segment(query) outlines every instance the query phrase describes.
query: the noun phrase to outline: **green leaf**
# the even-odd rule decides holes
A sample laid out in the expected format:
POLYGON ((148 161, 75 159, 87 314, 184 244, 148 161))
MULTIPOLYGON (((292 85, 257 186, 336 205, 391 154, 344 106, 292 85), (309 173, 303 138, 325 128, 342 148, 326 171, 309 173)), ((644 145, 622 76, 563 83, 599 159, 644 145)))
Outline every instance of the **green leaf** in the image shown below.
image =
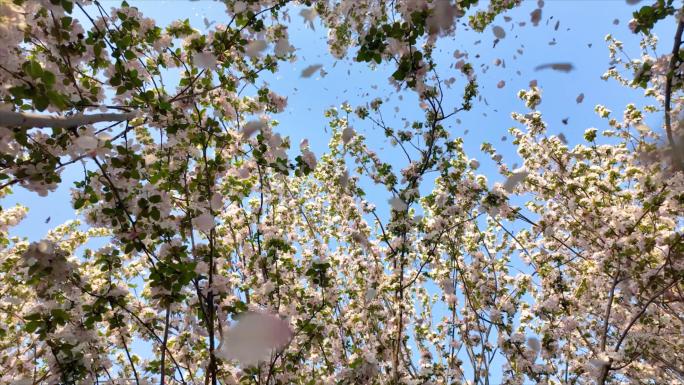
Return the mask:
POLYGON ((157 221, 160 220, 160 212, 158 208, 154 207, 153 207, 150 212, 150 216, 153 217, 151 218, 157 221))
POLYGON ((44 84, 48 86, 52 86, 55 82, 55 76, 52 72, 48 71, 43 71, 42 74, 41 79, 44 84))
POLYGON ((81 198, 79 198, 75 200, 74 205, 74 209, 79 209, 83 207, 85 203, 85 199, 81 198))
POLYGON ((50 103, 60 109, 65 109, 67 108, 69 103, 68 102, 66 97, 54 91, 51 90, 46 93, 47 98, 48 98, 50 103))
POLYGON ((24 330, 29 333, 32 333, 36 331, 40 325, 40 322, 35 321, 31 321, 31 322, 26 323, 24 327, 24 330))
POLYGON ((22 86, 14 86, 16 87, 11 87, 9 90, 10 94, 15 97, 21 99, 27 98, 28 92, 28 90, 22 86))
POLYGON ((64 9, 67 13, 72 13, 73 9, 73 3, 70 1, 66 0, 62 0, 61 4, 64 9))
POLYGON ((31 60, 26 62, 22 65, 22 69, 31 77, 35 79, 36 79, 40 78, 43 72, 43 70, 41 66, 38 62, 34 60, 31 60))
POLYGON ((42 94, 40 95, 36 95, 33 100, 34 104, 34 106, 37 110, 42 112, 43 111, 49 106, 50 102, 50 101, 47 95, 42 94))

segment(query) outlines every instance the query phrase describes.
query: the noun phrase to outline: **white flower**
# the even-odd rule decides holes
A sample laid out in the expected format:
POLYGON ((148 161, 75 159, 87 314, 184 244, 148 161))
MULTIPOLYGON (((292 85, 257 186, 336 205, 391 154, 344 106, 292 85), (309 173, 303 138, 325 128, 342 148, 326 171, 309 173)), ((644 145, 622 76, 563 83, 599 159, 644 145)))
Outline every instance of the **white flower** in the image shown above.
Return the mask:
POLYGON ((502 312, 497 309, 492 309, 490 312, 490 317, 492 320, 493 321, 499 323, 502 321, 502 312))
POLYGON ((239 317, 236 324, 225 333, 217 354, 221 358, 228 360, 237 360, 244 366, 253 366, 262 361, 267 360, 269 355, 275 350, 279 350, 285 347, 292 337, 293 333, 288 322, 281 319, 276 315, 259 312, 247 312, 239 317))
POLYGON ((451 29, 453 25, 458 12, 458 8, 455 4, 451 4, 450 0, 438 0, 432 2, 433 6, 432 11, 426 21, 427 26, 430 34, 440 34, 446 32, 451 29))
POLYGON ((208 213, 205 213, 191 220, 194 228, 200 231, 207 233, 212 229, 215 225, 214 219, 212 215, 208 213))
POLYGON ((274 107, 276 108, 277 112, 281 112, 285 110, 286 105, 287 107, 288 97, 284 97, 277 94, 273 92, 270 92, 268 96, 271 103, 273 103, 274 107))
POLYGON ((315 169, 317 162, 317 160, 315 154, 311 151, 307 149, 303 149, 302 152, 302 158, 304 162, 308 165, 311 170, 315 169))
POLYGON ((342 188, 346 188, 348 184, 350 176, 348 170, 345 169, 341 176, 340 175, 339 181, 340 185, 342 188))
POLYGON ((589 367, 588 368, 592 374, 596 376, 596 377, 600 376, 605 367, 609 366, 610 362, 608 356, 604 353, 600 353, 598 357, 593 359, 588 360, 589 367))
POLYGON ((218 209, 222 207, 223 205, 223 199, 222 195, 218 193, 214 193, 210 201, 212 209, 218 209))
POLYGON ((237 176, 242 179, 245 179, 249 177, 250 175, 250 171, 249 167, 245 166, 243 166, 237 170, 237 176))
POLYGON ((267 47, 267 45, 266 41, 262 40, 256 40, 249 42, 245 48, 245 55, 251 58, 258 57, 262 51, 264 51, 267 47))
POLYGON ((88 152, 92 151, 96 149, 98 145, 98 139, 93 136, 83 135, 75 139, 75 144, 80 150, 84 152, 88 152))
POLYGON ((637 123, 635 127, 641 134, 645 134, 651 131, 651 128, 648 126, 642 123, 638 124, 637 123))
POLYGON ((507 179, 504 185, 504 189, 509 193, 512 193, 516 186, 520 183, 525 180, 525 179, 529 174, 523 166, 513 171, 511 176, 507 179))
POLYGON ((355 133, 354 129, 350 127, 347 127, 343 130, 342 135, 342 139, 343 143, 347 144, 350 140, 354 137, 355 133))
POLYGON ((537 353, 541 350, 541 344, 539 340, 535 337, 528 337, 527 342, 527 344, 528 348, 537 353))
POLYGON ((238 1, 234 3, 233 7, 233 11, 236 13, 240 13, 244 12, 247 8, 247 4, 243 1, 238 1))
POLYGON ((523 334, 518 332, 514 332, 510 337, 511 342, 516 343, 521 343, 525 340, 523 334))
POLYGON ((156 155, 152 153, 145 155, 143 158, 145 162, 146 165, 152 165, 157 159, 156 155))
POLYGON ((193 62, 196 67, 204 69, 211 69, 216 67, 217 63, 217 58, 210 52, 198 52, 193 55, 193 62))
POLYGON ((637 27, 638 27, 638 21, 635 19, 631 19, 628 24, 630 31, 634 33, 635 32, 637 27))
POLYGON ((281 38, 276 42, 275 46, 274 51, 277 56, 285 56, 290 54, 294 52, 294 48, 289 42, 287 38, 281 38))
POLYGON ((209 271, 209 265, 205 262, 201 261, 197 263, 197 264, 195 267, 194 272, 201 275, 202 274, 207 275, 209 271))
POLYGON ((44 240, 42 240, 37 243, 37 249, 40 253, 47 254, 53 254, 54 252, 54 244, 51 242, 44 240))
POLYGON ((408 205, 401 198, 397 197, 393 197, 388 201, 394 211, 403 211, 407 209, 408 205))
POLYGON ((248 138, 258 131, 263 130, 266 126, 267 125, 266 121, 262 120, 253 120, 255 121, 250 121, 243 125, 242 132, 243 138, 248 138))
POLYGON ((369 302, 375 299, 377 295, 377 290, 373 288, 368 288, 365 294, 365 299, 368 303, 369 302))

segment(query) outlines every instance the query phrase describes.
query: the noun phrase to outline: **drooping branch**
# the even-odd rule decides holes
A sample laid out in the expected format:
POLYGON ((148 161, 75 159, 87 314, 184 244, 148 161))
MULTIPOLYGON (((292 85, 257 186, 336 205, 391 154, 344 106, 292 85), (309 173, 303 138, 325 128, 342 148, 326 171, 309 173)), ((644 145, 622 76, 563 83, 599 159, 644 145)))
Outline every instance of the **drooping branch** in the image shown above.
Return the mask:
POLYGON ((29 128, 51 127, 52 128, 64 128, 103 122, 113 122, 130 120, 136 117, 137 114, 132 112, 124 113, 104 113, 85 115, 87 114, 76 114, 69 116, 55 116, 9 111, 0 111, 0 126, 12 127, 29 128))

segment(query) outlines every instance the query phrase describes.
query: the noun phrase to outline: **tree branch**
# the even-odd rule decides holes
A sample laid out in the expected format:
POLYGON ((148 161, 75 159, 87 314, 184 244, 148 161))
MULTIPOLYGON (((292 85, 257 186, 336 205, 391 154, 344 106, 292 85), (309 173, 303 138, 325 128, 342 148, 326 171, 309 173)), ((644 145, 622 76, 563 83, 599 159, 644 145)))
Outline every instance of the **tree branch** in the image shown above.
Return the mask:
POLYGON ((41 127, 64 128, 96 123, 101 122, 123 121, 130 120, 136 117, 136 113, 131 112, 127 113, 103 113, 87 115, 83 114, 77 114, 69 116, 54 116, 31 113, 24 113, 9 111, 0 111, 0 126, 27 128, 41 127))
POLYGON ((675 71, 678 63, 680 63, 680 59, 679 54, 682 41, 682 35, 684 31, 684 21, 679 21, 675 35, 674 44, 666 78, 665 91, 665 99, 664 103, 665 111, 665 125, 667 137, 673 154, 673 160, 677 169, 682 169, 684 165, 682 162, 681 156, 678 152, 676 141, 673 135, 671 121, 671 111, 672 85, 675 71))

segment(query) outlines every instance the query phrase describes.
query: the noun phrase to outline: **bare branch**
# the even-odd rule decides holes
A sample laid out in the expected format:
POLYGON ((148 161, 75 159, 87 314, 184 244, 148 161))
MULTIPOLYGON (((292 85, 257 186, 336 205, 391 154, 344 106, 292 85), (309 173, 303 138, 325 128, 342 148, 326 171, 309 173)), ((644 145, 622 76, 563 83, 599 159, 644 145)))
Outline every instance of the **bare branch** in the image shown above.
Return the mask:
POLYGON ((131 120, 136 117, 136 113, 103 113, 87 115, 85 114, 77 114, 69 116, 54 116, 31 113, 25 113, 9 111, 0 111, 0 126, 28 128, 41 127, 64 128, 96 123, 103 122, 111 122, 131 120))

